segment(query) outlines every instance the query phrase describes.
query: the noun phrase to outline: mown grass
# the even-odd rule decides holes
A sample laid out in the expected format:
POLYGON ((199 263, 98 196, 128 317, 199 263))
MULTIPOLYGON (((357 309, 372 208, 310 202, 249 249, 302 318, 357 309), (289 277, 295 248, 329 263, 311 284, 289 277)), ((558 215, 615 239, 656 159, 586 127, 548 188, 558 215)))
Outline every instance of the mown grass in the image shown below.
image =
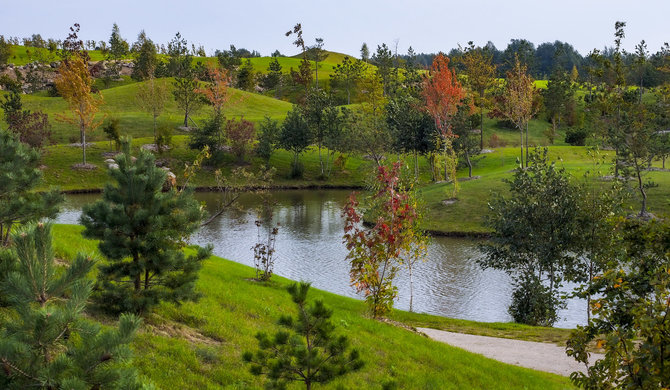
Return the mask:
MULTIPOLYGON (((259 331, 273 332, 279 315, 294 313, 294 306, 284 288, 292 281, 275 276, 271 283, 259 283, 249 279, 255 275, 252 268, 219 258, 213 257, 205 262, 197 286, 203 297, 198 302, 179 305, 161 304, 153 314, 146 318, 140 332, 133 343, 135 364, 141 373, 161 388, 169 389, 262 388, 262 379, 251 376, 241 358, 243 351, 257 349, 254 335, 259 331)), ((557 389, 572 388, 567 378, 508 365, 437 342, 402 328, 368 318, 365 305, 361 301, 313 289, 310 299, 321 299, 334 310, 333 321, 359 351, 366 363, 364 369, 318 388, 381 388, 383 384, 393 384, 402 389, 455 389, 472 388, 503 389, 516 388, 539 389, 557 389)), ((54 227, 54 243, 58 257, 70 260, 78 250, 96 254, 96 241, 81 239, 81 226, 59 225, 54 227)), ((429 323, 442 324, 447 321, 431 316, 397 312, 393 317, 413 323, 429 323)), ((489 324, 458 321, 466 328, 486 329, 489 324)), ((108 323, 114 319, 93 314, 93 318, 108 323)), ((492 330, 500 326, 493 323, 492 330)), ((545 332, 541 327, 536 332, 545 332)))

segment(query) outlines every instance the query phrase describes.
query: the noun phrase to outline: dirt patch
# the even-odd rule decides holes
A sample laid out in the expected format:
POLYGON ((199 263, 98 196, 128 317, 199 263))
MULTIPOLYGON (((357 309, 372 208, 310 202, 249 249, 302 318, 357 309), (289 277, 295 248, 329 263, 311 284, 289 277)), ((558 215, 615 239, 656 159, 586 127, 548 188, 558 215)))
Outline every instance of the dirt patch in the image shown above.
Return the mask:
POLYGON ((448 206, 456 203, 459 200, 456 198, 452 198, 444 200, 442 202, 443 205, 448 206))
MULTIPOLYGON (((82 143, 72 143, 67 146, 71 147, 75 147, 80 148, 82 147, 82 143)), ((95 145, 92 143, 86 143, 86 147, 91 147, 95 145)))
MULTIPOLYGON (((159 146, 155 144, 143 144, 141 147, 142 150, 146 150, 154 152, 158 152, 159 151, 159 146)), ((160 148, 163 151, 169 150, 171 148, 167 145, 162 145, 160 148)))
POLYGON ((98 166, 88 163, 84 164, 82 163, 78 163, 71 166, 71 168, 75 170, 94 170, 98 169, 98 166))
POLYGON ((184 339, 193 344, 220 345, 221 342, 206 336, 194 329, 187 326, 171 323, 164 323, 157 325, 151 325, 147 324, 145 327, 145 331, 151 333, 167 337, 184 339))
POLYGON ((113 158, 122 153, 123 152, 103 152, 102 155, 103 158, 113 158))

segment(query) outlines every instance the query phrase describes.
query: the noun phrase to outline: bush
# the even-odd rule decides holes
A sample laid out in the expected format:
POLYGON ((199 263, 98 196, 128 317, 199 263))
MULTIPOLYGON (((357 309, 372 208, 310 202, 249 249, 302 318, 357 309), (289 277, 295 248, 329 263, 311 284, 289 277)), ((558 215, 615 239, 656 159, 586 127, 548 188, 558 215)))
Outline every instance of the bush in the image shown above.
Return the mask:
POLYGON ((506 142, 505 140, 500 138, 496 133, 492 133, 488 141, 488 145, 489 147, 494 148, 502 147, 506 146, 506 142))
POLYGON ((565 142, 571 145, 576 146, 584 146, 586 142, 586 138, 588 137, 588 133, 586 129, 582 128, 570 128, 566 132, 565 142))
POLYGON ((551 326, 558 320, 557 311, 560 307, 560 302, 552 293, 538 278, 533 275, 525 275, 515 284, 515 288, 512 298, 512 302, 508 310, 514 321, 520 323, 537 326, 551 326))
POLYGON ((173 133, 171 128, 167 126, 162 126, 157 130, 156 141, 156 147, 159 154, 162 154, 164 150, 168 150, 172 145, 172 133, 173 133))

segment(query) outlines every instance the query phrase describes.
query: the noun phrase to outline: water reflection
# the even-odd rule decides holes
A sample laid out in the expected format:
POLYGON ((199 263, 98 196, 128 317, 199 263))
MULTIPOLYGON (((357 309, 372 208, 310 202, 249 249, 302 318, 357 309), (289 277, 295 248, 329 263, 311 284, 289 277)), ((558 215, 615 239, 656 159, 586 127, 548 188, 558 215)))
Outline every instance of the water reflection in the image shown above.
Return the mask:
MULTIPOLYGON (((291 279, 310 281, 316 287, 343 295, 357 297, 350 284, 346 259, 346 249, 342 243, 343 221, 340 213, 350 190, 290 190, 273 192, 275 203, 274 213, 275 221, 281 225, 276 243, 275 273, 291 279)), ((503 272, 492 270, 481 271, 475 260, 482 255, 477 247, 477 240, 435 237, 429 246, 426 261, 415 264, 414 275, 414 311, 481 321, 511 321, 507 311, 511 294, 510 280, 503 272)), ((251 249, 256 241, 255 210, 260 204, 259 195, 245 194, 240 199, 240 209, 228 212, 201 229, 191 240, 196 244, 213 243, 215 255, 253 266, 253 253, 251 249)), ((97 200, 97 195, 69 195, 64 210, 56 220, 60 223, 77 223, 81 205, 97 200)), ((567 309, 560 312, 561 319, 555 326, 570 327, 586 322, 585 304, 578 300, 570 300, 567 309)), ((398 273, 396 283, 400 292, 395 307, 407 310, 409 306, 409 274, 404 270, 398 273)), ((211 208, 218 195, 211 193, 198 193, 196 197, 211 208)))

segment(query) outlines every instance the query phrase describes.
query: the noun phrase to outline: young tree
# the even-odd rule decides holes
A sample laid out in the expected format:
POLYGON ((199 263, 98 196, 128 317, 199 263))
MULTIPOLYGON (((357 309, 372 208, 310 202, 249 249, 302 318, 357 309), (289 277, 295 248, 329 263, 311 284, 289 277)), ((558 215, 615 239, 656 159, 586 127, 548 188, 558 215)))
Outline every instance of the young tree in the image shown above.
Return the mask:
POLYGON ((189 70, 188 72, 182 72, 183 77, 175 77, 173 84, 173 96, 179 108, 184 111, 184 127, 188 127, 188 121, 191 115, 198 111, 202 107, 203 103, 202 95, 198 93, 199 81, 196 79, 193 71, 189 70))
POLYGON ((243 162, 246 155, 250 150, 256 138, 256 131, 253 123, 242 118, 238 121, 233 119, 226 121, 225 133, 230 143, 232 153, 236 156, 239 163, 243 162))
POLYGON ((288 330, 279 330, 272 337, 263 331, 256 335, 260 349, 254 353, 246 351, 243 355, 243 360, 251 365, 250 372, 255 375, 266 375, 270 381, 269 388, 285 388, 288 382, 304 382, 306 390, 310 390, 315 383, 326 383, 338 377, 362 368, 363 364, 356 349, 349 349, 349 343, 346 336, 334 334, 336 327, 331 321, 332 310, 326 307, 320 299, 309 305, 306 298, 311 284, 304 282, 289 286, 288 290, 298 309, 297 318, 285 315, 280 318, 279 325, 288 330))
POLYGON ((366 43, 364 42, 361 47, 360 51, 361 55, 361 60, 366 63, 369 61, 370 57, 370 52, 368 47, 366 43))
POLYGON ((98 127, 102 123, 102 119, 96 121, 95 117, 103 101, 101 94, 95 95, 91 92, 93 80, 89 71, 87 63, 81 55, 73 55, 68 59, 63 61, 58 69, 59 74, 54 83, 59 93, 66 102, 71 113, 71 116, 57 114, 58 119, 65 122, 78 125, 79 129, 83 155, 82 165, 87 167, 86 158, 86 132, 91 131, 98 127))
POLYGON ((148 72, 149 74, 148 81, 139 85, 136 94, 136 100, 140 108, 152 115, 153 121, 153 126, 154 142, 156 141, 157 133, 157 118, 162 114, 169 95, 169 89, 167 83, 163 80, 156 80, 153 75, 153 72, 148 72))
POLYGON ((308 124, 305 120, 299 108, 296 108, 288 112, 286 117, 281 127, 279 135, 279 145, 286 150, 293 152, 294 158, 291 167, 291 177, 301 177, 303 172, 303 168, 299 160, 299 156, 312 142, 313 138, 308 124))
POLYGON ((315 62, 315 72, 316 88, 319 89, 319 82, 318 73, 319 63, 326 59, 327 53, 323 48, 323 38, 315 38, 315 45, 309 48, 307 53, 311 60, 315 62))
POLYGON ((417 257, 417 251, 424 246, 422 242, 423 236, 418 226, 420 219, 414 200, 410 195, 410 189, 403 186, 399 180, 400 163, 395 162, 391 168, 381 166, 378 170, 376 180, 376 189, 370 201, 371 205, 369 212, 375 220, 375 225, 369 229, 362 227, 362 215, 355 194, 351 195, 343 211, 345 222, 343 239, 349 252, 347 257, 351 265, 350 273, 352 285, 358 292, 362 292, 374 318, 378 318, 389 312, 397 295, 397 289, 393 284, 393 279, 406 258, 417 257))
POLYGON ((292 35, 295 35, 295 41, 292 43, 301 50, 302 58, 301 63, 297 72, 295 72, 291 67, 291 75, 295 83, 302 85, 305 89, 306 94, 312 82, 312 76, 311 65, 308 59, 307 48, 305 45, 301 24, 297 23, 292 29, 285 33, 286 38, 292 35))
POLYGON ((468 170, 468 177, 472 177, 472 172, 473 166, 472 157, 477 155, 481 152, 480 143, 476 138, 475 130, 479 123, 481 116, 474 115, 474 108, 470 103, 470 101, 467 97, 458 108, 456 115, 454 116, 452 129, 455 137, 452 145, 457 156, 462 156, 465 160, 468 170))
POLYGON ((426 109, 434 120, 436 129, 441 138, 442 144, 443 154, 445 161, 445 173, 444 180, 449 180, 449 167, 452 166, 451 178, 455 183, 455 157, 452 145, 454 137, 452 126, 453 119, 457 112, 465 96, 465 91, 458 80, 454 71, 448 67, 450 59, 442 54, 438 54, 433 61, 431 72, 431 77, 426 79, 424 83, 423 94, 426 104, 426 109))
POLYGON ((5 65, 9 62, 8 61, 11 56, 11 44, 6 40, 4 36, 0 35, 0 67, 5 65))
POLYGON ((279 223, 273 226, 273 211, 274 203, 271 199, 271 195, 264 193, 261 195, 262 203, 257 212, 257 219, 254 221, 257 228, 257 239, 256 243, 252 248, 254 255, 254 260, 256 271, 256 280, 265 282, 270 280, 273 274, 274 269, 275 251, 275 246, 279 228, 279 223))
POLYGON ((20 83, 11 81, 0 82, 0 85, 4 84, 4 87, 9 90, 9 94, 4 96, 4 101, 0 102, 0 106, 4 112, 5 121, 8 125, 8 129, 19 136, 20 141, 29 145, 34 148, 41 149, 51 141, 51 136, 50 125, 48 121, 48 115, 40 111, 34 113, 29 110, 24 110, 21 99, 21 92, 20 83))
POLYGON ((378 44, 376 53, 371 57, 371 63, 377 67, 376 71, 380 78, 383 86, 384 96, 388 97, 395 92, 395 86, 391 84, 395 75, 393 65, 393 56, 391 51, 384 42, 380 47, 378 44))
POLYGON ((266 75, 263 79, 263 87, 267 89, 275 89, 275 98, 280 98, 283 81, 282 65, 278 61, 277 57, 273 57, 268 66, 266 75))
POLYGON ((512 122, 520 130, 520 163, 524 165, 523 144, 523 133, 525 127, 526 133, 526 168, 528 165, 528 123, 537 111, 537 106, 533 104, 537 91, 533 84, 532 78, 528 75, 526 66, 522 64, 518 58, 515 58, 513 68, 506 75, 506 80, 503 94, 500 100, 498 109, 502 117, 512 122))
POLYGON ((360 112, 352 118, 352 122, 349 140, 352 142, 351 149, 365 153, 373 159, 379 168, 386 152, 392 143, 391 136, 385 121, 385 107, 387 101, 383 93, 383 86, 381 77, 375 72, 369 71, 362 78, 360 83, 361 87, 361 98, 362 102, 360 112))
POLYGON ((328 108, 333 106, 332 101, 327 93, 317 87, 308 90, 301 113, 310 130, 312 136, 312 140, 317 143, 321 176, 325 177, 324 165, 321 150, 327 134, 328 126, 326 113, 328 108))
POLYGON ((464 72, 467 77, 467 83, 471 89, 476 94, 475 105, 480 109, 480 149, 483 149, 484 131, 484 123, 483 116, 484 109, 487 105, 487 91, 495 84, 496 65, 492 63, 492 53, 490 53, 484 48, 476 48, 471 41, 461 59, 464 66, 464 72))
POLYGON ((256 147, 256 155, 268 161, 270 158, 277 145, 280 129, 278 122, 272 119, 268 116, 265 116, 259 127, 258 143, 256 147))
POLYGON ((0 129, 0 247, 10 245, 10 233, 13 227, 20 224, 24 224, 44 218, 53 218, 57 214, 59 204, 63 201, 63 197, 57 189, 44 192, 36 192, 34 188, 40 185, 42 173, 38 168, 40 161, 39 152, 21 143, 15 135, 6 130, 0 129))
POLYGON ((41 388, 46 389, 66 388, 71 389, 138 389, 142 388, 136 370, 129 365, 131 351, 129 345, 141 321, 133 315, 121 315, 118 328, 105 329, 99 324, 83 319, 83 311, 91 291, 91 282, 86 276, 95 264, 91 258, 79 254, 71 265, 60 272, 56 267, 52 245, 50 224, 32 224, 14 234, 17 267, 2 284, 2 290, 11 306, 12 314, 5 316, 0 328, 0 363, 4 369, 0 371, 0 387, 7 389, 41 388))
POLYGON ((138 36, 137 41, 133 46, 133 51, 135 54, 135 60, 133 70, 131 76, 134 80, 141 81, 148 79, 154 75, 159 63, 156 46, 147 36, 143 29, 138 36))
POLYGON ((226 70, 221 68, 216 68, 212 66, 208 66, 207 69, 208 81, 203 88, 196 89, 196 92, 200 93, 209 104, 213 107, 215 116, 223 115, 223 107, 229 98, 228 87, 230 83, 230 78, 226 70))
POLYGON ((115 144, 117 152, 119 150, 121 141, 121 136, 119 126, 119 118, 112 118, 101 128, 106 135, 109 140, 110 144, 110 152, 112 149, 112 142, 115 144))
POLYGON ((124 153, 116 157, 118 168, 109 169, 109 174, 117 185, 107 184, 99 201, 83 208, 81 223, 85 226, 84 236, 101 240, 98 247, 109 263, 100 266, 98 277, 99 290, 96 295, 100 305, 110 312, 126 312, 145 313, 161 301, 180 302, 197 298, 194 288, 202 261, 211 255, 211 247, 198 249, 195 253, 186 255, 183 250, 186 240, 199 227, 204 215, 202 208, 192 196, 192 190, 177 192, 174 187, 163 193, 166 177, 165 171, 155 166, 154 155, 143 150, 134 162, 130 153, 130 144, 127 140, 123 146, 124 153))
POLYGON ((332 79, 337 82, 343 84, 347 94, 347 106, 351 101, 351 91, 363 75, 365 69, 365 65, 362 61, 345 56, 341 64, 336 65, 334 72, 331 76, 332 79))
POLYGON ((494 231, 489 244, 481 245, 486 257, 478 261, 481 267, 505 270, 514 280, 515 290, 509 311, 515 321, 534 325, 551 326, 557 319, 557 310, 562 305, 557 290, 560 286, 565 274, 573 268, 575 259, 572 253, 576 230, 577 192, 565 171, 547 162, 547 149, 541 152, 538 148, 530 156, 529 168, 517 167, 511 180, 506 180, 510 187, 510 195, 506 197, 498 194, 489 202, 490 211, 485 224, 494 231))

